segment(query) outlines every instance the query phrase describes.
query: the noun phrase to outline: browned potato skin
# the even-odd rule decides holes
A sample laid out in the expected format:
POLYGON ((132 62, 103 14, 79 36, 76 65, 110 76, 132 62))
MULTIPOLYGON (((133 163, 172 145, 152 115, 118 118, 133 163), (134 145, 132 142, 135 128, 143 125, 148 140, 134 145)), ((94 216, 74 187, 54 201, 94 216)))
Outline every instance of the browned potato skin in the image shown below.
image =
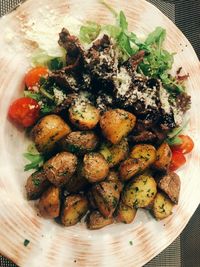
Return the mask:
POLYGON ((100 211, 93 211, 91 212, 87 215, 86 221, 87 227, 87 228, 91 230, 97 230, 102 228, 113 223, 114 223, 114 219, 112 217, 110 218, 106 218, 102 216, 99 212, 100 211))
POLYGON ((47 178, 45 173, 42 169, 41 171, 37 171, 30 175, 28 179, 27 180, 25 187, 27 195, 27 198, 30 200, 34 200, 38 199, 45 190, 49 187, 50 183, 47 178))
POLYGON ((118 222, 121 222, 127 224, 133 223, 132 222, 134 219, 136 215, 137 209, 133 208, 131 208, 123 203, 121 200, 117 210, 117 214, 116 219, 118 222))
POLYGON ((88 203, 87 198, 79 194, 67 196, 63 206, 61 217, 61 221, 64 226, 71 226, 77 224, 86 213, 88 210, 88 203))
POLYGON ((87 192, 87 197, 89 205, 90 208, 94 210, 95 209, 97 209, 96 203, 93 195, 91 190, 87 192))
POLYGON ((114 109, 108 111, 104 113, 100 120, 100 126, 104 135, 111 143, 116 144, 120 142, 122 138, 127 136, 130 131, 134 128, 136 121, 136 117, 131 113, 121 109, 114 109))
POLYGON ((143 161, 139 160, 140 159, 135 159, 129 158, 120 164, 119 173, 120 178, 122 181, 126 181, 130 180, 133 176, 138 174, 144 169, 143 166, 143 161))
POLYGON ((98 123, 100 118, 99 110, 95 107, 88 103, 83 104, 79 104, 79 103, 71 106, 69 110, 69 118, 72 124, 73 124, 79 128, 81 130, 90 130, 94 128, 98 123))
POLYGON ((155 162, 156 158, 156 150, 154 146, 147 144, 138 144, 134 146, 131 152, 130 157, 133 158, 141 160, 143 163, 143 170, 144 170, 150 166, 155 162))
POLYGON ((60 201, 59 192, 59 188, 58 188, 54 186, 50 186, 42 195, 39 201, 39 202, 38 206, 40 215, 45 218, 55 218, 59 216, 60 210, 60 201))
POLYGON ((76 169, 77 165, 77 158, 74 154, 67 152, 62 152, 57 154, 46 162, 43 167, 44 170, 49 181, 56 186, 59 187, 67 183, 74 173, 76 169))
POLYGON ((132 208, 132 207, 139 208, 144 208, 149 207, 154 199, 157 192, 157 186, 155 181, 153 177, 148 175, 140 175, 128 184, 123 192, 122 199, 123 203, 128 206, 132 208))
POLYGON ((181 185, 181 181, 179 176, 174 172, 169 172, 163 176, 159 181, 158 183, 158 187, 164 192, 166 193, 166 195, 170 198, 173 203, 178 204, 179 197, 181 185))
POLYGON ((63 119, 58 116, 53 114, 54 115, 48 115, 42 118, 34 127, 31 133, 31 136, 39 152, 43 153, 47 153, 53 149, 54 149, 56 143, 66 135, 70 133, 71 131, 70 127, 65 123, 63 119))
POLYGON ((92 189, 93 196, 96 204, 101 214, 105 217, 112 217, 113 214, 117 206, 120 196, 120 192, 118 187, 116 183, 110 182, 101 182, 101 183, 94 185, 92 189))
POLYGON ((101 147, 99 152, 102 154, 108 163, 110 168, 114 167, 115 166, 125 159, 127 156, 129 151, 129 147, 128 143, 126 139, 122 139, 119 143, 114 145, 112 143, 111 145, 107 143, 103 144, 101 147))
POLYGON ((172 214, 172 210, 174 205, 170 199, 163 193, 157 193, 156 197, 155 197, 152 210, 153 214, 157 220, 161 220, 166 218, 172 214))
POLYGON ((107 182, 112 182, 117 184, 120 194, 121 193, 123 189, 123 184, 119 179, 119 174, 116 172, 111 170, 105 180, 107 182))
POLYGON ((62 139, 60 143, 61 147, 64 151, 68 151, 72 153, 81 154, 87 153, 93 151, 97 146, 99 141, 97 136, 94 132, 90 131, 75 131, 77 132, 72 132, 62 139))
POLYGON ((109 170, 109 168, 108 164, 104 158, 100 153, 93 153, 93 152, 85 155, 83 161, 83 166, 82 173, 85 178, 90 182, 92 183, 101 181, 105 179, 108 174, 109 170))
POLYGON ((80 192, 80 191, 85 189, 89 184, 89 182, 82 176, 80 172, 76 172, 68 181, 64 186, 66 190, 70 193, 76 193, 80 192))
POLYGON ((156 155, 156 160, 153 165, 153 167, 159 170, 163 171, 167 170, 170 164, 172 157, 172 153, 170 148, 168 144, 167 143, 163 143, 157 150, 156 155))

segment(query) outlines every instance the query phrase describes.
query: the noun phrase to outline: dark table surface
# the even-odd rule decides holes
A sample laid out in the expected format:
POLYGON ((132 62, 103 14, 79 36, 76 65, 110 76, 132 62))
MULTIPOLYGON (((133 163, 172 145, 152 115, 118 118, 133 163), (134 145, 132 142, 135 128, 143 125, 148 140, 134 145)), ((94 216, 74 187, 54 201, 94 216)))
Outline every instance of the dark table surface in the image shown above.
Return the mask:
MULTIPOLYGON (((161 253, 144 266, 146 267, 200 267, 200 207, 199 207, 180 236, 167 248, 161 253)), ((200 58, 200 0, 147 0, 156 6, 176 24, 182 31, 191 42, 199 58, 200 58)), ((0 16, 4 15, 19 3, 22 1, 18 0, 0 0, 0 16)), ((0 267, 16 267, 16 265, 0 255, 0 267)))

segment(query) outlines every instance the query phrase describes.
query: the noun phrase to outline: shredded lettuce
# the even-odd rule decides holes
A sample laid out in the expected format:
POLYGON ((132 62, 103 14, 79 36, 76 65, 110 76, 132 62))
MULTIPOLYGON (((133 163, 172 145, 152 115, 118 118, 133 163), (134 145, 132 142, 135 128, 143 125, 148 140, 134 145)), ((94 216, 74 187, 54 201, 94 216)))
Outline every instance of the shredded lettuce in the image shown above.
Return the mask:
POLYGON ((101 26, 98 24, 94 22, 88 21, 87 21, 85 25, 81 26, 79 36, 80 40, 84 43, 88 43, 88 44, 95 40, 99 34, 101 30, 101 26))
POLYGON ((28 171, 34 169, 32 170, 37 170, 42 166, 44 162, 44 158, 41 154, 37 153, 32 153, 28 152, 23 154, 25 158, 30 162, 24 166, 24 171, 28 171))

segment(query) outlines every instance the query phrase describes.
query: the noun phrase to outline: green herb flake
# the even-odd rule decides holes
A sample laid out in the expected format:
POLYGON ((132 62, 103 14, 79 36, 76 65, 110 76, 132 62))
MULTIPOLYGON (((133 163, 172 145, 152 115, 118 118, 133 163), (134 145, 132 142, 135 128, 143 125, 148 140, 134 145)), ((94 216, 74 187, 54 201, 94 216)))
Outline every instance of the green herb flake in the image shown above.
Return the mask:
POLYGON ((32 180, 34 185, 37 187, 39 187, 41 182, 39 179, 33 178, 32 180))
POLYGON ((25 248, 26 247, 29 245, 30 241, 31 240, 25 239, 23 245, 24 243, 25 248))
POLYGON ((129 243, 132 247, 133 243, 132 240, 131 242, 130 240, 129 243))
POLYGON ((53 70, 58 70, 62 69, 64 65, 63 60, 62 58, 55 58, 51 59, 48 63, 48 65, 49 69, 55 71, 53 70))

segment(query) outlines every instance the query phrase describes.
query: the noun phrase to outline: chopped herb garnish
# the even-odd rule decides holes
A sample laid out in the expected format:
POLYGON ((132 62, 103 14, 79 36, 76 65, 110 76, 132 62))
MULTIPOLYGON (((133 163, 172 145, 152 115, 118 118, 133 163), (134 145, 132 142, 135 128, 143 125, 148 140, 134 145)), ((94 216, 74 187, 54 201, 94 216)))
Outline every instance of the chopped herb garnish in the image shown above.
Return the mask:
POLYGON ((23 244, 24 244, 25 247, 29 245, 30 241, 31 240, 25 239, 23 244))
POLYGON ((34 185, 37 187, 40 186, 41 181, 39 179, 33 178, 32 180, 34 185))
POLYGON ((29 161, 30 161, 30 163, 25 165, 24 167, 24 171, 32 170, 33 169, 37 170, 42 166, 44 161, 44 157, 40 154, 26 153, 23 154, 25 158, 29 161))
POLYGON ((132 240, 131 242, 130 240, 129 243, 132 247, 133 243, 132 240))

